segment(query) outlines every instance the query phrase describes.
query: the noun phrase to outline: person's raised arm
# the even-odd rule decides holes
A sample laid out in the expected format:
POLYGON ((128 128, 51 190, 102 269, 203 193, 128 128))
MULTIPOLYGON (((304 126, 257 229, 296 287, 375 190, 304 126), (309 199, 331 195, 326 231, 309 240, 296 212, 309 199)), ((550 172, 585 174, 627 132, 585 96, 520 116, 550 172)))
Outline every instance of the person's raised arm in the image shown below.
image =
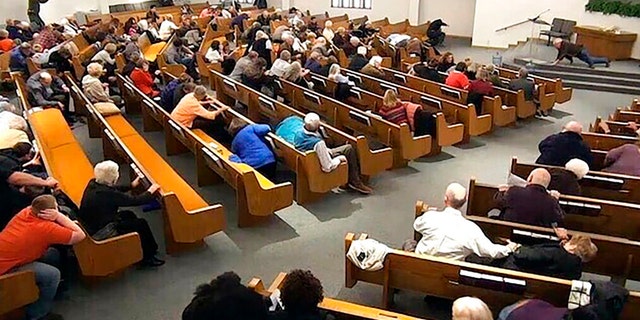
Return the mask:
POLYGON ((78 225, 66 216, 55 209, 47 209, 38 213, 38 218, 54 222, 59 226, 50 226, 50 228, 47 232, 48 235, 54 243, 69 245, 73 245, 83 240, 86 236, 84 232, 79 225, 78 225), (63 228, 72 232, 71 237, 68 239, 68 231, 61 229, 63 228))

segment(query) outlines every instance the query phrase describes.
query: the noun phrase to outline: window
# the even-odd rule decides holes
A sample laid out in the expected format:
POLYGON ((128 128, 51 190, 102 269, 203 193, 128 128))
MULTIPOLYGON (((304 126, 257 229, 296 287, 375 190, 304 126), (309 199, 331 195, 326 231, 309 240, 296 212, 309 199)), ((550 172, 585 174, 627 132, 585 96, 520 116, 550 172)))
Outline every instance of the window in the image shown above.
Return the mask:
POLYGON ((334 8, 342 8, 363 9, 371 9, 372 5, 371 4, 372 0, 332 0, 331 5, 334 8))

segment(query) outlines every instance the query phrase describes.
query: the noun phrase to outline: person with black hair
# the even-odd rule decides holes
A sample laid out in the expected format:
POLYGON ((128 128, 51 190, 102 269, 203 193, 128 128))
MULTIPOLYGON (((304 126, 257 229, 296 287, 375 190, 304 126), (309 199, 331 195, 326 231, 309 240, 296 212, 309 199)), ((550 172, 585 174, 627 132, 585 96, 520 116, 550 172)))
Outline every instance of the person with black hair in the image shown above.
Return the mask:
POLYGON ((32 159, 32 147, 30 143, 24 142, 19 142, 9 149, 4 149, 0 150, 0 167, 5 168, 12 171, 22 171, 22 165, 28 162, 32 159))
POLYGON ((413 65, 408 73, 409 75, 413 75, 428 80, 440 83, 444 83, 444 79, 443 75, 441 75, 437 69, 439 62, 435 57, 427 62, 419 62, 413 65))
POLYGON ((214 279, 209 283, 202 284, 198 286, 194 294, 195 296, 182 313, 182 320, 235 320, 237 319, 266 320, 268 316, 266 305, 261 295, 241 284, 241 279, 235 272, 225 272, 214 279))
POLYGON ((146 14, 146 17, 144 17, 148 20, 151 20, 148 22, 158 22, 156 21, 160 20, 160 16, 157 12, 156 5, 151 5, 149 10, 146 14))
POLYGON ((324 300, 322 283, 308 270, 301 270, 297 269, 289 272, 280 289, 281 293, 281 299, 284 310, 274 313, 272 319, 275 320, 322 320, 335 319, 334 317, 319 309, 318 304, 324 300))

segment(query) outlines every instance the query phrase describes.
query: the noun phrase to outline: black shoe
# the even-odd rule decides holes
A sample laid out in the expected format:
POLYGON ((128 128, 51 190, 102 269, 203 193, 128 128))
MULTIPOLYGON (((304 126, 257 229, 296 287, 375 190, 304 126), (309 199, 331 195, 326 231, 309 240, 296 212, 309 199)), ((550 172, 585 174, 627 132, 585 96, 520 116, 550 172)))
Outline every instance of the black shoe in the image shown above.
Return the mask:
POLYGON ((38 320, 64 320, 63 316, 59 314, 51 313, 48 314, 38 320))
POLYGON ((145 268, 150 268, 157 267, 161 266, 165 264, 165 261, 153 257, 151 258, 147 258, 142 260, 139 264, 140 267, 145 268))
POLYGON ((609 68, 610 66, 610 61, 607 61, 605 65, 606 68, 609 68))
POLYGON ((588 67, 591 69, 595 69, 595 68, 594 64, 590 64, 588 67))

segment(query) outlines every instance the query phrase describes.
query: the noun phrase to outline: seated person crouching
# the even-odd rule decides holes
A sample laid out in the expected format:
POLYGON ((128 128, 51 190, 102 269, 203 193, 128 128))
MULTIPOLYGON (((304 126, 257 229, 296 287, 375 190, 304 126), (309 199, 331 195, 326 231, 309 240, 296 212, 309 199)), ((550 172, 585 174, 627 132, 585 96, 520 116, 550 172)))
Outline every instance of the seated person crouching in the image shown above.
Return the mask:
POLYGON ((299 150, 303 152, 314 150, 317 153, 323 172, 330 172, 337 168, 341 163, 348 163, 349 172, 348 187, 363 194, 370 194, 373 190, 364 184, 360 175, 360 166, 357 151, 349 143, 335 148, 328 148, 319 131, 320 127, 320 117, 315 113, 310 113, 305 116, 304 120, 296 116, 292 116, 285 119, 280 123, 276 129, 276 134, 295 146, 299 150))
POLYGON ((276 175, 277 165, 276 159, 274 153, 265 141, 265 137, 271 130, 268 124, 248 124, 238 118, 234 118, 231 122, 228 129, 230 134, 234 137, 231 146, 231 150, 234 154, 230 156, 230 160, 237 163, 244 163, 254 168, 270 180, 274 179, 276 175))
POLYGON ((219 116, 229 107, 225 106, 213 111, 208 110, 204 105, 210 105, 216 102, 216 100, 207 96, 206 87, 199 85, 195 87, 194 92, 186 94, 178 103, 175 108, 171 113, 171 118, 177 122, 191 129, 201 129, 210 136, 222 143, 226 143, 232 140, 224 129, 224 121, 219 116))
POLYGON ((152 267, 164 265, 164 261, 155 257, 158 249, 156 241, 146 220, 139 218, 131 211, 119 211, 119 207, 127 207, 144 205, 154 200, 154 195, 159 189, 159 185, 153 184, 144 192, 138 195, 133 195, 127 192, 140 185, 140 179, 136 178, 130 185, 116 186, 119 178, 119 165, 112 161, 104 161, 97 164, 94 169, 95 178, 90 181, 85 189, 81 202, 79 214, 79 219, 90 235, 96 240, 103 240, 118 235, 134 232, 139 234, 142 246, 143 256, 142 266, 152 267))
POLYGON ((50 314, 61 277, 60 270, 54 266, 59 258, 59 253, 50 246, 58 244, 67 245, 73 245, 83 240, 85 235, 81 228, 67 217, 60 213, 55 198, 50 195, 42 195, 35 198, 29 207, 25 208, 13 218, 0 234, 0 275, 21 271, 33 271, 35 275, 35 280, 39 290, 39 299, 26 307, 26 319, 63 319, 60 315, 50 314))

